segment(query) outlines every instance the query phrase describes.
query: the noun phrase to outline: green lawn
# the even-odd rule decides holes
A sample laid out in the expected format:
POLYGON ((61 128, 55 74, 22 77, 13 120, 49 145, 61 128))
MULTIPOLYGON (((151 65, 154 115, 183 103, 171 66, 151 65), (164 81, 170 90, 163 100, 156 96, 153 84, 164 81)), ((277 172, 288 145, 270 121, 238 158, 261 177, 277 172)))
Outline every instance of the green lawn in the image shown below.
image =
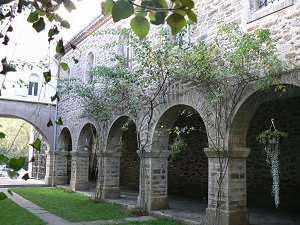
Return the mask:
POLYGON ((10 199, 6 198, 6 199, 0 201, 0 224, 3 225, 15 225, 19 224, 22 225, 43 225, 47 224, 46 222, 41 219, 25 209, 21 207, 10 199))
POLYGON ((112 219, 119 219, 124 218, 133 217, 131 212, 119 206, 103 202, 97 202, 91 201, 85 196, 81 194, 77 193, 73 193, 67 192, 60 188, 13 188, 12 191, 17 193, 23 197, 27 199, 40 206, 48 211, 53 213, 58 216, 61 217, 70 222, 77 222, 92 221, 112 219))

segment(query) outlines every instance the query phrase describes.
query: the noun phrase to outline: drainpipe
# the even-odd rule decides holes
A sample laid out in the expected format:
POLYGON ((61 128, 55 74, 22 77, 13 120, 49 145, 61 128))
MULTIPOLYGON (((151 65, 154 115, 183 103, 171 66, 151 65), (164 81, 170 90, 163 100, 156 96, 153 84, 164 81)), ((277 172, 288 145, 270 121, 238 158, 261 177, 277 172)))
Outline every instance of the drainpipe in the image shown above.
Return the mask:
MULTIPOLYGON (((56 151, 57 145, 56 147, 57 131, 57 125, 58 124, 54 123, 54 134, 53 149, 52 154, 53 160, 52 181, 52 188, 54 185, 55 172, 56 156, 56 151)), ((51 58, 55 63, 56 64, 58 69, 57 70, 57 78, 59 78, 60 72, 60 70, 59 61, 54 58, 51 58)), ((58 102, 56 99, 56 102, 54 118, 55 122, 57 120, 58 110, 58 102)))

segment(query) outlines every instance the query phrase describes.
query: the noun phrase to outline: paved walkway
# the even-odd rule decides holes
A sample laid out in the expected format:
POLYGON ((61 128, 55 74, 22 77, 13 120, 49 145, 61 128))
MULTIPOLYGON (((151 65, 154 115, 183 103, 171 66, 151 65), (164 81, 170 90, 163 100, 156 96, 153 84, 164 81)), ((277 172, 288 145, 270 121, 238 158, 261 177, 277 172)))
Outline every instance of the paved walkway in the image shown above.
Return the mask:
MULTIPOLYGON (((194 198, 186 198, 170 197, 170 208, 165 210, 159 210, 150 212, 150 216, 138 217, 123 219, 88 222, 70 223, 58 217, 36 205, 26 200, 14 193, 14 195, 9 197, 20 205, 40 217, 51 225, 85 225, 120 224, 131 221, 139 221, 152 220, 156 219, 155 217, 171 218, 180 220, 186 224, 198 225, 205 220, 205 210, 207 206, 207 201, 194 198)), ((255 208, 250 208, 249 213, 250 225, 300 225, 300 214, 288 213, 275 210, 271 210, 255 208)), ((125 190, 122 190, 121 198, 107 199, 106 201, 122 205, 127 208, 134 208, 137 204, 137 192, 125 190)), ((33 180, 29 180, 28 184, 21 181, 4 180, 0 177, 0 191, 5 191, 8 189, 2 187, 12 187, 16 185, 13 184, 18 184, 17 186, 22 186, 20 183, 27 186, 42 186, 45 184, 41 181, 33 180)), ((86 191, 81 191, 81 193, 90 196, 94 196, 96 190, 90 190, 86 191)))

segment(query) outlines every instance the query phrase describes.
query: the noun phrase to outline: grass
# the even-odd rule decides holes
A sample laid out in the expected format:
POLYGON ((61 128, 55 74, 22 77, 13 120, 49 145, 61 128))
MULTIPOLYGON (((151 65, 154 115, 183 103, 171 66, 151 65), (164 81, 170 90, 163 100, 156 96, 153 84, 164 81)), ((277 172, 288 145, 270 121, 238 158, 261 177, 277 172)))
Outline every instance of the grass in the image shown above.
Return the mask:
POLYGON ((0 218, 0 224, 3 225, 14 225, 18 224, 27 225, 43 225, 47 224, 47 223, 35 215, 20 206, 11 200, 7 198, 5 199, 0 201, 0 213, 1 211, 0 218))
MULTIPOLYGON (((67 192, 60 188, 13 188, 12 191, 18 194, 32 202, 40 206, 46 210, 70 222, 77 222, 92 221, 114 219, 120 219, 124 218, 133 217, 131 212, 119 206, 103 202, 99 202, 91 201, 88 197, 78 193, 67 192)), ((24 224, 22 223, 14 223, 17 224, 24 224)))

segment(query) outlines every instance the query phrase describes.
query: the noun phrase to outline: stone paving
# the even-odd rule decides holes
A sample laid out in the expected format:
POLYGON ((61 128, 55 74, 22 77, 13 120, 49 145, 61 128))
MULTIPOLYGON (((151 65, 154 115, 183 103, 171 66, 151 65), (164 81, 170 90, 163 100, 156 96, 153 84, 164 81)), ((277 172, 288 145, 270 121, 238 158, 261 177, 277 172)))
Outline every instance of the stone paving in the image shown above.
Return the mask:
MULTIPOLYGON (((89 222, 83 222, 71 223, 58 217, 14 193, 14 195, 9 197, 23 207, 40 217, 51 225, 85 225, 120 224, 131 221, 142 221, 153 220, 157 217, 175 219, 182 221, 182 223, 196 225, 202 224, 205 219, 205 211, 207 204, 206 200, 194 198, 181 198, 173 196, 170 197, 170 209, 152 211, 149 216, 138 217, 114 220, 97 221, 89 222)), ((266 209, 254 208, 250 208, 249 213, 250 225, 300 225, 300 215, 295 213, 290 213, 266 209)), ((126 190, 122 190, 121 198, 107 199, 107 202, 117 203, 127 208, 135 208, 137 204, 137 191, 126 190)), ((23 180, 9 180, 4 178, 0 178, 0 191, 6 191, 8 187, 24 186, 44 186, 44 182, 36 180, 29 180, 24 183, 23 180)), ((80 191, 87 196, 94 196, 95 190, 80 191)), ((68 188, 66 185, 64 188, 68 188)))

